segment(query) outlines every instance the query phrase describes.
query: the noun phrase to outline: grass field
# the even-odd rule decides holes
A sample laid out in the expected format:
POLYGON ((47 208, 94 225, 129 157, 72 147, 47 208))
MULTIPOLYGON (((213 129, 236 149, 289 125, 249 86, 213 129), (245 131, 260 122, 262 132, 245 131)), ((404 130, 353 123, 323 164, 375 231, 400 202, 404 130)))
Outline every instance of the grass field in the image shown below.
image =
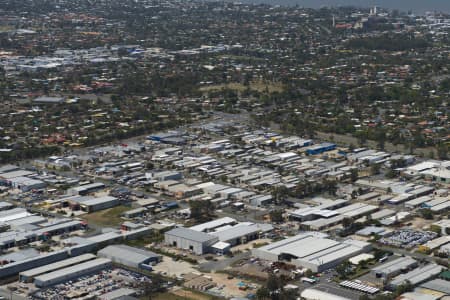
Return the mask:
POLYGON ((130 207, 124 206, 118 206, 116 207, 88 214, 82 216, 86 221, 91 224, 95 224, 99 226, 116 226, 120 225, 123 221, 120 215, 126 211, 130 210, 130 207))

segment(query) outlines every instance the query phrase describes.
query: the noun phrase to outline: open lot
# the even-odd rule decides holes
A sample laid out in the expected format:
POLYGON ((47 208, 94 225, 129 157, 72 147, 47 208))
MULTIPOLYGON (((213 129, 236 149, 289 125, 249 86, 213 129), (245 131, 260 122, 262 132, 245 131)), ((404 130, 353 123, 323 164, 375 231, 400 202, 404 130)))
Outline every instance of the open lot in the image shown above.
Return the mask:
POLYGON ((163 275, 172 276, 180 276, 183 274, 191 273, 192 272, 196 273, 199 272, 195 269, 194 269, 192 264, 186 262, 181 260, 175 261, 171 258, 167 256, 163 256, 163 258, 161 262, 153 267, 154 272, 159 272, 163 274, 163 275))
POLYGON ((121 214, 130 209, 132 209, 126 206, 118 206, 113 208, 100 211, 84 215, 83 214, 83 218, 90 224, 94 224, 98 226, 117 226, 121 224, 124 220, 121 218, 121 214))

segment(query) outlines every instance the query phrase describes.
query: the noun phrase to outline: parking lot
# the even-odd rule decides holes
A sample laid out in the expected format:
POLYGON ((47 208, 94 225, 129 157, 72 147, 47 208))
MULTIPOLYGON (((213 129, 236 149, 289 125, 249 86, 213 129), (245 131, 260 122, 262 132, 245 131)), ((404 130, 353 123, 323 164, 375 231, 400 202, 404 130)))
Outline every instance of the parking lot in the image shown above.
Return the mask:
POLYGON ((31 295, 29 298, 34 299, 66 299, 77 298, 89 295, 97 297, 109 292, 125 287, 138 290, 147 283, 151 283, 151 279, 149 277, 122 269, 114 269, 110 270, 105 270, 89 276, 84 276, 76 280, 70 281, 56 285, 50 288, 40 290, 31 295))
POLYGON ((385 245, 403 248, 410 249, 417 246, 425 243, 428 241, 433 239, 437 237, 437 235, 435 232, 425 231, 418 231, 407 229, 403 230, 399 230, 392 233, 387 236, 381 238, 378 242, 385 245))

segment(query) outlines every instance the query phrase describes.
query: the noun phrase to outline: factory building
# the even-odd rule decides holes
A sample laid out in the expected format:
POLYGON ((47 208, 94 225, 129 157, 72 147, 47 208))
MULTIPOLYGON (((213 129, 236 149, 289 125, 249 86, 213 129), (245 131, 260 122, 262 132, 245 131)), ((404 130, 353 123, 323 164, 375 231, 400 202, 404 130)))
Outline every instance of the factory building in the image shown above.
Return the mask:
POLYGON ((260 235, 273 230, 273 226, 269 224, 258 224, 248 222, 244 223, 240 223, 236 225, 232 226, 226 226, 223 228, 209 234, 219 237, 219 241, 227 243, 231 246, 235 246, 240 244, 244 244, 252 240, 260 238, 260 235))
POLYGON ((198 255, 203 255, 201 254, 207 253, 212 245, 219 241, 218 237, 205 233, 197 231, 187 228, 175 228, 165 233, 165 243, 171 246, 187 250, 189 250, 198 255))
POLYGON ((36 277, 34 282, 37 287, 42 288, 48 287, 56 284, 64 282, 87 275, 98 272, 105 269, 110 268, 112 264, 111 260, 104 258, 97 258, 99 259, 92 260, 79 264, 42 275, 36 277))
POLYGON ((107 258, 115 263, 136 269, 144 269, 151 270, 151 266, 161 261, 161 256, 152 252, 136 248, 131 247, 126 245, 111 245, 104 248, 96 254, 100 257, 107 258))
POLYGON ((97 211, 114 207, 120 204, 120 202, 118 198, 110 196, 95 197, 87 196, 76 196, 74 197, 68 197, 66 201, 72 210, 80 210, 85 211, 90 213, 97 211))
POLYGON ((110 208, 114 207, 120 204, 120 203, 119 199, 111 196, 102 196, 104 197, 93 198, 79 203, 80 205, 81 210, 85 211, 90 213, 93 212, 110 208))
POLYGON ((352 240, 351 239, 340 242, 327 238, 327 234, 312 232, 304 233, 252 250, 252 254, 258 258, 275 262, 280 261, 287 262, 299 267, 307 268, 315 272, 321 272, 330 268, 334 267, 343 261, 358 254, 370 251, 371 247, 370 243, 352 240))
POLYGON ((105 184, 101 183, 90 183, 92 184, 88 184, 75 187, 68 189, 67 192, 70 195, 85 195, 102 189, 105 188, 105 184))
POLYGON ((388 262, 387 262, 376 267, 371 270, 372 274, 380 278, 387 278, 398 275, 399 274, 404 271, 412 268, 417 266, 417 261, 410 257, 401 257, 388 262))
POLYGON ((60 261, 46 265, 32 269, 19 273, 19 280, 23 282, 32 282, 35 277, 55 271, 64 268, 79 264, 96 258, 96 256, 90 253, 74 257, 73 257, 60 261))
POLYGON ((52 263, 68 258, 68 251, 64 250, 53 252, 36 257, 33 257, 25 260, 19 261, 5 265, 0 267, 0 278, 6 278, 17 274, 23 271, 40 266, 52 263))
POLYGON ((303 290, 301 294, 300 293, 301 299, 310 300, 351 300, 348 298, 342 297, 331 293, 316 289, 308 288, 304 290, 303 290))
POLYGON ((390 284, 390 287, 394 289, 401 285, 402 285, 408 282, 414 286, 426 281, 427 280, 436 276, 441 273, 444 268, 445 267, 433 263, 420 267, 409 272, 404 274, 401 274, 394 278, 393 279, 390 284))
POLYGON ((324 143, 316 145, 309 147, 306 151, 306 153, 309 155, 313 155, 322 154, 322 153, 336 149, 336 144, 330 143, 324 143))

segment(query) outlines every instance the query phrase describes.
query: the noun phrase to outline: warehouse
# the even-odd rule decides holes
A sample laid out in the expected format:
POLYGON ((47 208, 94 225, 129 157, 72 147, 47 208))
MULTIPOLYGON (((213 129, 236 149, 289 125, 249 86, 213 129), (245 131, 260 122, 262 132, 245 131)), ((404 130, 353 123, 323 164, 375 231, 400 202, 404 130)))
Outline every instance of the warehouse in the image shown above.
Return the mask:
POLYGON ((61 104, 65 102, 65 98, 61 97, 60 97, 41 96, 34 99, 33 98, 33 102, 37 103, 46 104, 61 104))
POLYGON ((301 294, 301 299, 310 300, 351 300, 351 299, 343 297, 330 293, 316 289, 308 288, 304 290, 303 290, 301 294))
POLYGON ((122 214, 124 218, 133 218, 140 217, 146 214, 148 210, 148 209, 144 207, 141 207, 127 211, 122 214))
POLYGON ((413 270, 407 273, 399 275, 391 281, 390 286, 394 289, 403 284, 408 282, 414 286, 440 274, 444 268, 444 267, 433 263, 427 265, 413 270))
POLYGON ((10 185, 10 180, 17 177, 23 177, 28 176, 34 174, 33 172, 25 170, 14 170, 16 171, 12 171, 0 174, 0 183, 8 185, 10 185))
POLYGON ((27 217, 33 215, 26 210, 27 209, 21 208, 15 208, 8 210, 0 211, 0 223, 6 223, 10 221, 27 217))
POLYGON ((446 244, 450 243, 450 236, 442 236, 435 239, 431 240, 420 246, 419 245, 419 249, 427 251, 432 250, 434 250, 446 244))
POLYGON ((334 226, 340 224, 344 218, 344 216, 342 215, 337 215, 337 216, 329 218, 323 218, 315 220, 302 222, 300 225, 302 229, 309 230, 314 230, 318 231, 323 230, 332 226, 334 226))
POLYGON ((40 275, 48 273, 64 268, 88 261, 97 257, 92 254, 82 254, 84 255, 77 256, 60 261, 39 267, 22 272, 19 273, 19 280, 23 282, 33 282, 34 278, 40 275))
POLYGON ((339 199, 332 201, 330 200, 324 201, 328 199, 323 199, 321 204, 317 206, 298 209, 289 213, 289 217, 296 220, 301 221, 306 221, 313 220, 319 218, 329 218, 337 215, 338 213, 332 210, 345 206, 349 201, 344 199, 339 199))
POLYGON ((321 272, 330 268, 334 267, 345 260, 361 253, 370 251, 371 247, 369 243, 352 240, 351 239, 340 242, 334 240, 328 239, 326 234, 320 233, 303 233, 296 236, 292 237, 252 250, 252 254, 259 258, 275 262, 282 261, 289 262, 295 266, 307 268, 315 272, 321 272))
POLYGON ((13 208, 14 207, 11 203, 3 201, 1 201, 0 204, 0 211, 8 210, 13 208))
POLYGON ((35 232, 39 237, 44 236, 48 237, 49 236, 59 235, 65 233, 75 231, 84 228, 86 225, 85 221, 67 219, 70 220, 67 222, 63 222, 48 226, 47 226, 35 231, 35 232))
POLYGON ((336 148, 336 144, 330 143, 324 143, 309 147, 306 151, 307 154, 310 155, 314 155, 321 154, 325 152, 333 150, 336 148))
POLYGON ((366 203, 356 203, 349 205, 336 210, 334 211, 336 212, 344 216, 344 217, 353 218, 357 218, 368 214, 378 210, 378 206, 365 204, 366 203))
POLYGON ((204 223, 194 226, 190 227, 191 230, 193 230, 201 232, 208 232, 213 231, 218 228, 227 225, 234 225, 238 223, 235 219, 228 217, 224 217, 215 220, 204 223))
POLYGON ((210 246, 219 241, 218 237, 205 233, 186 228, 175 228, 165 233, 165 243, 174 247, 189 250, 198 255, 201 255, 208 252, 210 250, 210 246))
POLYGON ((90 183, 92 184, 88 184, 75 187, 68 189, 68 191, 67 191, 69 195, 85 195, 102 189, 105 188, 105 184, 101 183, 90 183))
POLYGON ((421 206, 422 204, 430 201, 434 199, 430 196, 425 195, 427 196, 423 196, 413 199, 414 200, 410 200, 405 203, 405 207, 408 208, 413 209, 421 206))
POLYGON ((392 216, 396 214, 396 212, 395 210, 387 209, 383 209, 381 210, 371 214, 370 216, 372 220, 377 220, 392 216))
POLYGON ((448 295, 450 295, 450 286, 449 282, 442 279, 436 279, 429 281, 421 285, 420 287, 425 288, 429 290, 435 291, 437 292, 444 293, 448 295))
POLYGON ((210 233, 212 235, 218 237, 220 242, 225 242, 233 246, 246 243, 252 240, 258 239, 262 233, 266 233, 273 230, 273 226, 269 224, 240 223, 234 226, 228 226, 225 229, 210 233))
POLYGON ((104 248, 96 254, 100 257, 107 258, 115 263, 123 265, 129 267, 137 269, 144 269, 151 270, 151 266, 157 263, 161 260, 161 256, 152 252, 136 248, 131 247, 126 245, 111 245, 104 248))
POLYGON ((78 278, 82 276, 98 272, 107 268, 111 268, 111 260, 104 258, 99 258, 94 260, 89 261, 66 268, 55 271, 47 274, 41 275, 36 277, 34 282, 37 287, 42 288, 48 287, 56 284, 68 281, 72 279, 78 278))
POLYGON ((371 273, 377 277, 382 278, 380 277, 386 278, 394 276, 402 272, 403 271, 410 269, 416 266, 417 266, 417 261, 410 257, 401 257, 385 263, 376 267, 371 270, 371 273))
POLYGON ((4 278, 12 276, 18 274, 18 273, 29 269, 48 264, 53 263, 60 260, 68 258, 68 253, 65 249, 60 251, 51 252, 46 254, 20 261, 8 264, 0 267, 0 278, 4 278))
POLYGON ((8 180, 12 188, 19 189, 23 192, 28 192, 28 191, 41 189, 46 187, 46 183, 40 180, 30 178, 26 177, 16 177, 8 180))
POLYGON ((89 213, 114 207, 120 204, 120 202, 118 198, 110 196, 105 196, 101 197, 95 198, 90 198, 79 202, 79 207, 80 205, 81 210, 85 211, 89 213))

